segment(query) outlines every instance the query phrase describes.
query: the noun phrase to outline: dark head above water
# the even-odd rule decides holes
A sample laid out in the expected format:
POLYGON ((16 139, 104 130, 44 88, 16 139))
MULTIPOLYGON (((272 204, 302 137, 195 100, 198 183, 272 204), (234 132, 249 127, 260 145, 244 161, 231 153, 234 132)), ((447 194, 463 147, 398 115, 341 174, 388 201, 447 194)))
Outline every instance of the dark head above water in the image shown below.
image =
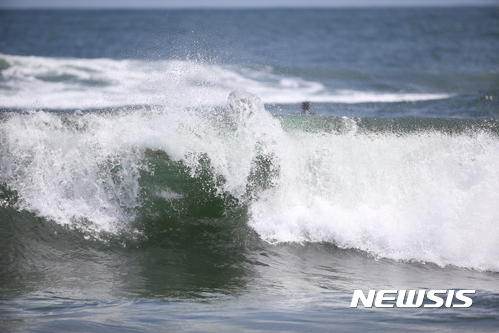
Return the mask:
POLYGON ((301 113, 304 114, 308 115, 310 114, 314 114, 310 112, 310 109, 311 103, 307 101, 304 101, 301 105, 301 113))

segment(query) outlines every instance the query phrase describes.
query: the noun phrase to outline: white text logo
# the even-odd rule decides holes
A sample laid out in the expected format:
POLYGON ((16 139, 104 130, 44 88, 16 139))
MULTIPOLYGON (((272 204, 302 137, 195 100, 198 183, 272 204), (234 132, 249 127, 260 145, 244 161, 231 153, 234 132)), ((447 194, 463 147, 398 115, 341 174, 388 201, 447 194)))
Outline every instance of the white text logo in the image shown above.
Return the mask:
POLYGON ((464 308, 469 308, 472 304, 472 299, 464 294, 475 294, 476 290, 387 290, 369 290, 366 297, 362 290, 355 290, 352 299, 350 307, 357 308, 360 301, 364 307, 369 308, 373 307, 373 303, 375 308, 391 308, 395 305, 399 308, 418 308, 422 306, 429 308, 439 308, 445 305, 445 307, 464 308), (426 297, 427 302, 424 301, 426 297))

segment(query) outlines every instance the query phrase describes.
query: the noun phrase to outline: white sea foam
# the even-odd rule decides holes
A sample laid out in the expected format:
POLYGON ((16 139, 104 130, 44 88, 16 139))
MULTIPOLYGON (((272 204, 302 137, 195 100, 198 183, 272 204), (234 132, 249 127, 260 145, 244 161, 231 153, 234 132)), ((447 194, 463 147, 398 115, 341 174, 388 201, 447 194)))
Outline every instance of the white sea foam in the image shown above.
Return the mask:
POLYGON ((293 135, 286 153, 293 152, 293 161, 281 166, 286 174, 277 187, 266 192, 251 207, 252 218, 249 224, 268 242, 331 242, 340 247, 360 249, 379 257, 433 262, 442 265, 450 265, 487 270, 499 271, 499 230, 498 187, 499 139, 484 133, 451 136, 433 132, 404 135, 340 135, 299 133, 293 135))
POLYGON ((172 60, 154 61, 98 59, 81 59, 16 56, 0 54, 0 58, 10 65, 1 72, 3 80, 0 90, 0 107, 37 109, 41 108, 56 109, 87 109, 139 105, 156 105, 186 107, 199 106, 220 106, 225 105, 227 95, 233 90, 243 90, 257 94, 266 103, 290 104, 305 101, 339 103, 397 102, 427 100, 449 98, 448 94, 436 93, 386 93, 366 91, 342 90, 329 90, 321 83, 307 80, 297 77, 280 77, 269 71, 256 71, 235 67, 223 67, 218 65, 193 61, 172 60))
POLYGON ((91 115, 72 117, 73 126, 68 126, 59 115, 43 112, 37 112, 30 114, 12 114, 1 124, 0 131, 0 179, 19 194, 19 208, 30 210, 63 224, 67 224, 77 221, 92 222, 95 230, 114 230, 117 224, 133 218, 132 210, 138 203, 137 199, 140 189, 138 185, 139 171, 143 166, 140 159, 140 153, 130 136, 126 122, 133 120, 127 117, 113 118, 91 115), (87 128, 80 132, 73 127, 87 128))

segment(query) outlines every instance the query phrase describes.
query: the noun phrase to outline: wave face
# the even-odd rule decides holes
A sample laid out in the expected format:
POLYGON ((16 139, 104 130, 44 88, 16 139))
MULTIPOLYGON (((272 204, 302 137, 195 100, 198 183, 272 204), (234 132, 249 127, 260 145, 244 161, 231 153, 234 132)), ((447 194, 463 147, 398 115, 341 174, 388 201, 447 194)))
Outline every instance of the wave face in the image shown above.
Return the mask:
POLYGON ((375 119, 286 115, 277 117, 268 113, 255 95, 247 95, 250 99, 224 108, 178 109, 154 107, 110 111, 65 113, 44 112, 4 113, 0 122, 1 178, 5 191, 15 191, 17 198, 3 202, 63 224, 75 225, 90 232, 116 232, 126 227, 131 228, 146 217, 180 215, 184 220, 229 217, 234 208, 243 209, 246 223, 264 240, 271 243, 304 242, 330 243, 342 248, 358 249, 382 257, 408 261, 412 260, 484 270, 499 271, 498 217, 499 155, 498 122, 489 120, 467 120, 375 119))

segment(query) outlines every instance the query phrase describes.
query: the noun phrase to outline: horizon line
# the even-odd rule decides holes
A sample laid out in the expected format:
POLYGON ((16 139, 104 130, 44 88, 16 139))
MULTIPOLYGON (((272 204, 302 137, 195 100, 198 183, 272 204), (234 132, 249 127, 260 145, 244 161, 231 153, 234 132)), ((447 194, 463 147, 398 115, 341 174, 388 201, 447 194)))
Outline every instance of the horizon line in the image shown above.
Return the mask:
POLYGON ((414 8, 420 9, 425 8, 463 8, 461 7, 499 8, 499 4, 483 4, 433 4, 435 5, 423 4, 420 5, 416 4, 399 4, 355 5, 299 5, 285 6, 281 5, 275 6, 252 6, 248 5, 234 6, 218 6, 216 5, 210 6, 137 6, 133 5, 129 6, 81 6, 77 5, 73 6, 0 6, 0 10, 191 10, 195 9, 202 10, 230 10, 239 9, 243 10, 282 9, 374 9, 379 8, 383 9, 414 8))

